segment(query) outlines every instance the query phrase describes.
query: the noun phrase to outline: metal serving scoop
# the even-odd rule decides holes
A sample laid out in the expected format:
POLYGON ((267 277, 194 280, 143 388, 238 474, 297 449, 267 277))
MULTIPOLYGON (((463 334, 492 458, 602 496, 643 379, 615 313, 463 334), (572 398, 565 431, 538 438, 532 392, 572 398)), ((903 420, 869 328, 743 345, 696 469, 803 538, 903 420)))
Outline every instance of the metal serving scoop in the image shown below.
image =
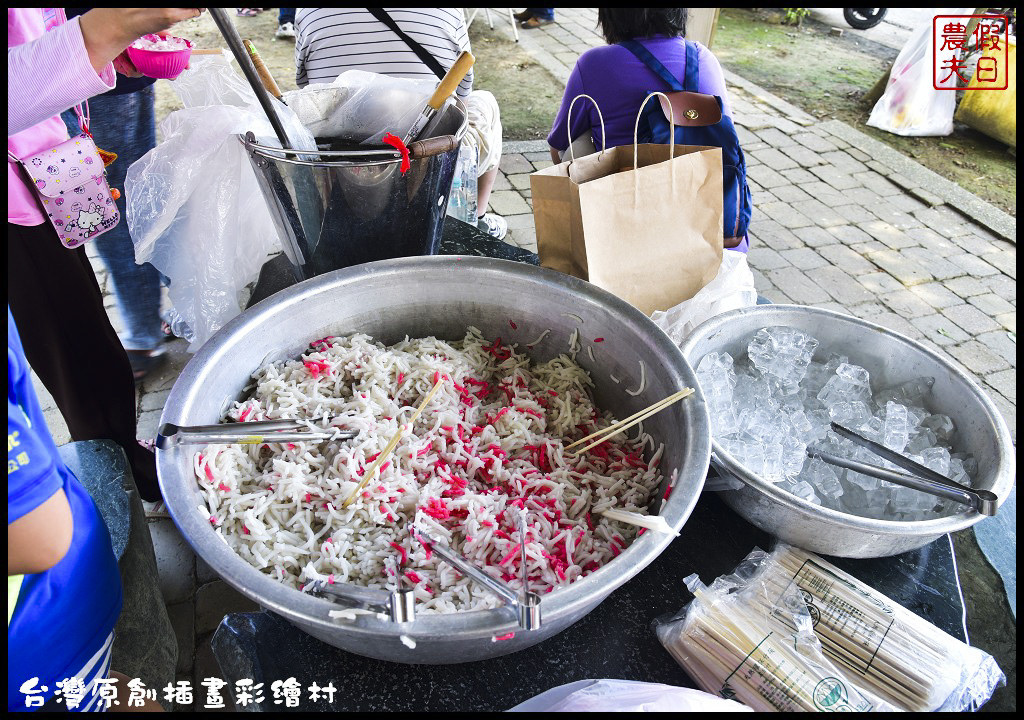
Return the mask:
MULTIPOLYGON (((414 537, 418 537, 443 559, 468 577, 483 585, 496 594, 510 607, 516 609, 518 623, 524 630, 535 630, 541 627, 541 597, 537 594, 526 590, 524 572, 524 592, 518 592, 502 580, 494 578, 448 546, 441 543, 427 534, 420 528, 413 528, 414 537)), ((520 542, 521 554, 524 549, 524 534, 520 525, 520 542)))
POLYGON ((311 431, 308 426, 296 420, 271 420, 239 423, 230 423, 194 426, 179 426, 173 423, 165 423, 160 427, 155 444, 157 448, 164 449, 181 444, 209 444, 213 443, 234 444, 248 444, 314 441, 321 441, 335 439, 349 439, 357 437, 358 432, 353 430, 311 431))
POLYGON ((810 449, 806 450, 809 456, 819 458, 825 462, 870 476, 965 505, 984 515, 991 516, 996 514, 998 506, 998 496, 987 490, 970 488, 955 482, 935 471, 912 460, 880 444, 874 442, 839 424, 831 422, 831 430, 913 474, 907 474, 810 449))

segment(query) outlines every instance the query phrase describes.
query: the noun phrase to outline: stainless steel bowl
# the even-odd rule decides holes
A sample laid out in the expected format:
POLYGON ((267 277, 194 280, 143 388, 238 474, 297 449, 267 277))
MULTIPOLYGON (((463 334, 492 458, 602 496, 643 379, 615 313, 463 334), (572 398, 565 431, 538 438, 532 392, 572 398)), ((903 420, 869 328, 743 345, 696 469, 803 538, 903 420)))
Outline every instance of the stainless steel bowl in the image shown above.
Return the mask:
MULTIPOLYGON (((641 312, 596 286, 556 272, 519 263, 483 258, 434 256, 383 261, 340 270, 308 280, 251 307, 220 330, 189 362, 170 393, 161 421, 185 425, 216 423, 229 403, 238 398, 253 371, 268 362, 297 357, 314 338, 362 331, 385 343, 429 335, 460 340, 472 324, 487 336, 526 345, 550 330, 529 354, 540 362, 567 351, 571 333, 578 328, 583 346, 592 345, 595 363, 584 350, 576 359, 593 374, 596 401, 621 419, 684 387, 696 387, 696 377, 673 342, 641 312), (635 397, 625 391, 639 388, 642 361, 647 387, 635 397)), ((201 510, 191 459, 195 448, 181 447, 158 451, 157 461, 161 488, 174 522, 200 557, 234 588, 323 641, 356 653, 385 660, 418 663, 457 663, 499 656, 531 646, 573 624, 657 557, 673 537, 647 531, 611 563, 570 586, 543 596, 543 625, 539 631, 520 631, 510 610, 501 609, 441 615, 422 615, 404 627, 366 615, 351 623, 327 617, 336 604, 287 587, 249 565, 220 539, 201 510), (402 645, 400 634, 414 639, 415 650, 402 645), (513 639, 494 642, 491 637, 516 632, 513 639)), ((711 449, 708 413, 699 392, 646 422, 645 429, 666 446, 661 466, 666 478, 677 472, 677 484, 660 512, 676 530, 688 519, 702 489, 711 449)))
MULTIPOLYGON (((952 443, 956 450, 973 453, 980 468, 973 486, 997 493, 1001 505, 1008 496, 1015 478, 1015 457, 1008 429, 993 403, 970 378, 928 349, 910 339, 878 325, 835 312, 796 305, 765 305, 731 311, 700 324, 682 346, 683 353, 694 368, 707 353, 725 351, 736 357, 744 353, 749 340, 759 328, 778 325, 793 326, 820 340, 819 351, 832 351, 847 355, 852 362, 869 370, 873 389, 877 389, 922 376, 935 377, 928 409, 951 416, 957 427, 952 443)), ((926 545, 944 534, 967 528, 985 517, 972 510, 927 521, 904 522, 869 519, 836 511, 810 503, 747 471, 718 442, 713 442, 712 463, 719 473, 740 481, 742 488, 722 492, 722 499, 746 520, 789 543, 816 552, 835 556, 861 558, 895 555, 926 545)))

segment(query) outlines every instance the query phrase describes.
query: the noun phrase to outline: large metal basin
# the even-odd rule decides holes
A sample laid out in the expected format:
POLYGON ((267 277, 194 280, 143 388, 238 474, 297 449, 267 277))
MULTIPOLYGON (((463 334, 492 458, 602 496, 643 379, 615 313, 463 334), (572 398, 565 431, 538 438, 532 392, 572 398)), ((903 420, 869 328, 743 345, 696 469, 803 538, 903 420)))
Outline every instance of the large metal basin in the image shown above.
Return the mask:
MULTIPOLYGON (((217 422, 228 404, 239 397, 251 373, 267 362, 297 357, 312 339, 361 331, 389 344, 407 335, 462 339, 468 325, 476 325, 487 337, 518 341, 522 348, 547 330, 551 332, 529 353, 540 362, 567 351, 569 335, 578 328, 584 345, 601 336, 603 342, 593 345, 595 364, 584 350, 576 359, 593 374, 598 404, 623 418, 684 387, 696 387, 695 375, 673 342, 641 312, 594 285, 550 270, 495 259, 439 256, 382 261, 341 270, 307 280, 251 307, 222 328, 191 360, 171 390, 161 421, 187 425, 217 422), (647 388, 634 398, 625 392, 640 386, 640 361, 646 365, 647 388), (621 379, 619 385, 609 380, 610 373, 621 379)), ((182 447, 157 452, 160 486, 174 521, 197 553, 228 583, 253 600, 328 643, 369 657, 410 663, 457 663, 500 656, 535 644, 578 621, 617 588, 655 559, 673 537, 648 531, 609 564, 577 583, 543 596, 543 625, 539 631, 520 631, 510 610, 500 609, 441 615, 418 615, 415 622, 401 626, 364 615, 354 623, 329 619, 332 602, 290 589, 246 563, 216 535, 200 505, 191 459, 196 448, 182 447), (400 643, 400 633, 417 641, 413 650, 400 643), (492 637, 516 631, 514 639, 492 642, 492 637)), ((645 429, 666 446, 661 466, 666 479, 677 471, 679 480, 661 513, 676 530, 688 519, 702 489, 711 451, 709 417, 699 392, 646 422, 645 429)))
MULTIPOLYGON (((819 354, 834 351, 848 356, 851 362, 868 369, 874 391, 923 375, 936 378, 927 409, 948 415, 955 421, 954 450, 973 453, 980 467, 974 486, 995 492, 1003 504, 1015 480, 1015 456, 1008 428, 993 403, 970 378, 929 349, 891 330, 844 314, 797 305, 765 305, 730 311, 699 325, 681 348, 694 368, 707 353, 726 351, 735 357, 745 353, 748 341, 759 328, 779 325, 794 326, 820 340, 819 354)), ((746 520, 789 543, 815 552, 842 557, 864 558, 894 555, 926 545, 944 534, 967 528, 985 517, 972 510, 927 521, 904 522, 870 519, 824 508, 796 497, 743 468, 718 442, 713 442, 712 463, 721 475, 739 480, 740 489, 721 492, 722 499, 746 520)))

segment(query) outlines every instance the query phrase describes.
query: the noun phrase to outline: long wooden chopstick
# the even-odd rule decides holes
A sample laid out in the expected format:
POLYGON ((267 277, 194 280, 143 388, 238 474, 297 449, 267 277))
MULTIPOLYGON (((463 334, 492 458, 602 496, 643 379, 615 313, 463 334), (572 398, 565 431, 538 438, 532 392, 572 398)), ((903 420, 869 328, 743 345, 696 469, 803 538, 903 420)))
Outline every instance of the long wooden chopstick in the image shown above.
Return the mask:
MULTIPOLYGON (((344 502, 342 508, 348 507, 369 482, 378 468, 380 467, 402 438, 405 425, 403 424, 389 442, 383 451, 379 454, 374 463, 364 475, 362 481, 344 502)), ((411 430, 414 423, 441 386, 444 377, 438 379, 433 387, 418 407, 407 424, 411 430)))
POLYGON ((600 429, 564 447, 564 449, 569 450, 574 447, 600 435, 607 433, 612 430, 621 425, 636 419, 654 409, 659 408, 688 394, 694 392, 689 387, 684 389, 645 408, 622 420, 617 422, 606 428, 600 429))
POLYGON ((682 399, 694 393, 693 388, 686 388, 626 418, 566 446, 565 450, 568 450, 595 437, 604 436, 578 451, 572 451, 576 454, 580 454, 641 422, 682 399))

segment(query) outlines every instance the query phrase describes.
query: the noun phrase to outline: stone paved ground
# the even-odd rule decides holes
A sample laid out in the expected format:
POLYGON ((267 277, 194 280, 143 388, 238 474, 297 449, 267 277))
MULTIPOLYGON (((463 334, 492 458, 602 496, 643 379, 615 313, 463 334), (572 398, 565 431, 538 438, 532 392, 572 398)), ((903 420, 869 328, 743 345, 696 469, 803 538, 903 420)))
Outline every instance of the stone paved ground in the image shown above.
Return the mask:
MULTIPOLYGON (((748 164, 748 176, 755 203, 749 259, 759 291, 773 301, 833 309, 883 325, 923 343, 976 379, 994 401, 1016 437, 1016 220, 888 148, 838 121, 821 122, 727 71, 729 95, 748 164)), ((208 642, 223 614, 253 607, 195 558, 168 518, 151 520, 164 594, 181 649, 179 679, 219 676, 208 642)), ((509 219, 509 242, 536 251, 529 174, 550 165, 546 142, 507 142, 490 209, 509 219)), ((596 30, 595 8, 559 8, 555 25, 520 33, 522 47, 564 83, 579 53, 604 42, 596 30)), ((139 395, 139 438, 153 438, 166 396, 189 356, 182 340, 170 344, 171 362, 142 385, 139 395)), ((58 443, 68 441, 67 430, 49 395, 37 384, 48 419, 58 443)), ((93 258, 115 327, 121 326, 102 263, 93 258)), ((496 27, 511 34, 507 22, 494 12, 496 27)))

